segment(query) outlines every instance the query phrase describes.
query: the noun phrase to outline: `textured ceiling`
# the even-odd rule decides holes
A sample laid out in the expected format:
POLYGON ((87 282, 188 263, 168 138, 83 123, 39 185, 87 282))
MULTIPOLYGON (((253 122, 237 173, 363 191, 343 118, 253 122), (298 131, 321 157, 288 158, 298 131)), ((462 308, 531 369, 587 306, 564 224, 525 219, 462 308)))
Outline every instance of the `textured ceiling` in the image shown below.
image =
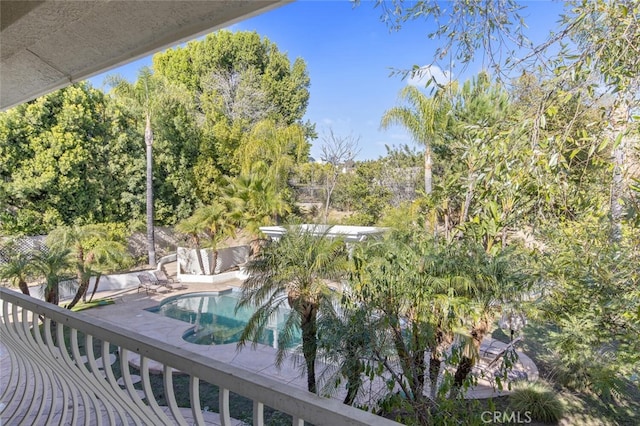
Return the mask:
POLYGON ((0 0, 0 111, 5 109, 136 59, 273 8, 291 1, 282 0, 136 1, 14 1, 0 0))

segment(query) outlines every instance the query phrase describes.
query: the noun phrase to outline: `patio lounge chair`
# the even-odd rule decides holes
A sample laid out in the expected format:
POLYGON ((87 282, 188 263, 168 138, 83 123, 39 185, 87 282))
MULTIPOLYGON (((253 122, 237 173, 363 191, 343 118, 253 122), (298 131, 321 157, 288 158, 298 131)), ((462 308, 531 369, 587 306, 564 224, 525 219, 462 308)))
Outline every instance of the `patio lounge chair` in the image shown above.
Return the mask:
POLYGON ((138 288, 138 292, 143 288, 149 295, 149 292, 156 292, 160 293, 165 292, 170 290, 170 289, 162 285, 157 282, 155 282, 149 274, 143 273, 145 274, 138 274, 137 277, 140 282, 138 288))
POLYGON ((167 276, 163 270, 157 270, 153 272, 153 276, 154 275, 158 283, 167 287, 171 289, 181 289, 185 288, 184 284, 176 281, 172 278, 167 276))

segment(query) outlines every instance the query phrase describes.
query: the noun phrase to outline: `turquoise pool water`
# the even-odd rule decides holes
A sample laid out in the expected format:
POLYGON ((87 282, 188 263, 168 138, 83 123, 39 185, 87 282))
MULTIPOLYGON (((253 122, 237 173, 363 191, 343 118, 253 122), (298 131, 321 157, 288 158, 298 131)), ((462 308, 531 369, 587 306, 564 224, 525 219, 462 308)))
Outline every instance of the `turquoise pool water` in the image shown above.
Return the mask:
MULTIPOLYGON (((234 343, 238 341, 244 327, 255 310, 255 307, 245 307, 235 312, 240 295, 240 291, 193 293, 176 296, 166 299, 157 307, 148 310, 167 317, 194 324, 193 328, 183 335, 183 339, 192 343, 206 345, 214 345, 234 343)), ((281 309, 273 315, 268 326, 259 342, 277 348, 278 334, 290 312, 288 309, 281 309)), ((298 343, 299 339, 294 343, 298 343)))

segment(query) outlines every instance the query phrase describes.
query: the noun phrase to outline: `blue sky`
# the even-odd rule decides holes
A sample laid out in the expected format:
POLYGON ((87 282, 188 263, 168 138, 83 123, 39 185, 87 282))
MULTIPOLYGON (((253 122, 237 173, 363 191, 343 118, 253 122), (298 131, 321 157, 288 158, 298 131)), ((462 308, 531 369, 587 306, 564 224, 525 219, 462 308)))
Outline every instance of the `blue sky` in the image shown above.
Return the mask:
MULTIPOLYGON (((310 77, 310 99, 305 118, 316 124, 320 137, 330 129, 338 136, 359 137, 359 160, 375 159, 385 154, 385 145, 413 144, 406 132, 400 126, 383 130, 379 128, 380 119, 386 110, 396 105, 398 93, 409 82, 398 75, 390 76, 393 70, 411 69, 415 65, 422 66, 430 64, 439 42, 428 38, 431 27, 424 21, 407 22, 398 32, 391 32, 380 19, 381 11, 369 0, 354 8, 347 0, 303 1, 295 2, 231 26, 232 31, 254 31, 276 43, 280 50, 287 53, 292 62, 298 56, 305 60, 310 77)), ((560 3, 548 1, 527 1, 522 4, 528 7, 523 13, 530 28, 529 36, 539 39, 555 27, 562 7, 560 3)), ((151 58, 147 57, 106 73, 118 73, 131 80, 135 79, 137 72, 142 66, 151 65, 151 58)), ((480 61, 471 65, 461 74, 458 68, 453 69, 453 78, 465 80, 482 69, 480 61)), ((310 154, 318 159, 321 140, 315 140, 310 154)), ((104 74, 90 79, 94 86, 101 87, 104 74)))

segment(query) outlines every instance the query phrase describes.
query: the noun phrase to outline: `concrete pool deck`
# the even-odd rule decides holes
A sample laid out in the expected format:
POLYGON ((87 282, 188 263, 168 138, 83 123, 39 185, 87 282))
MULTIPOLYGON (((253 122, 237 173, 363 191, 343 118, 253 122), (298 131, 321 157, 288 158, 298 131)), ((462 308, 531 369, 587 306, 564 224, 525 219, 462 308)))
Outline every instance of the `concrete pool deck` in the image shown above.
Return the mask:
MULTIPOLYGON (((220 345, 201 345, 187 342, 183 339, 183 335, 192 328, 193 324, 188 323, 160 315, 146 309, 158 306, 164 299, 190 293, 217 292, 231 289, 241 285, 241 280, 231 280, 221 284, 186 284, 186 288, 165 293, 153 293, 148 295, 143 291, 137 293, 135 289, 131 292, 117 295, 115 304, 90 309, 82 312, 83 314, 125 327, 133 331, 144 335, 219 361, 231 364, 281 381, 306 391, 306 380, 298 369, 284 367, 279 369, 274 365, 275 349, 264 345, 258 345, 254 348, 249 344, 243 349, 239 351, 235 343, 220 345)), ((129 362, 134 365, 138 364, 137 357, 132 357, 129 362)), ((150 363, 150 369, 154 372, 154 364, 150 363)), ((106 294, 100 297, 110 297, 106 294)))
MULTIPOLYGON (((192 293, 219 292, 241 287, 242 280, 231 277, 227 280, 217 284, 185 283, 185 288, 168 292, 146 294, 142 289, 139 293, 134 289, 126 293, 116 292, 115 304, 93 308, 82 312, 83 314, 125 327, 139 333, 210 358, 236 366, 286 383, 306 392, 306 378, 294 356, 287 360, 281 368, 275 366, 275 348, 260 344, 253 346, 249 344, 240 350, 235 343, 220 345, 201 345, 187 342, 182 337, 194 325, 147 311, 148 308, 156 307, 165 299, 192 293)), ((478 384, 467 391, 464 397, 472 399, 494 397, 511 393, 495 389, 487 378, 478 377, 478 384)), ((529 357, 518 350, 519 359, 514 370, 525 374, 529 381, 535 381, 538 377, 538 369, 529 357)), ((489 337, 482 342, 481 354, 496 354, 508 345, 489 337)), ((139 360, 132 356, 130 363, 135 366, 139 365, 139 360)), ((344 392, 339 392, 333 397, 340 398, 344 397, 344 392)), ((99 297, 110 297, 108 291, 99 297)), ((323 369, 320 365, 318 369, 320 373, 323 369)), ((150 366, 153 372, 153 362, 150 366)))

